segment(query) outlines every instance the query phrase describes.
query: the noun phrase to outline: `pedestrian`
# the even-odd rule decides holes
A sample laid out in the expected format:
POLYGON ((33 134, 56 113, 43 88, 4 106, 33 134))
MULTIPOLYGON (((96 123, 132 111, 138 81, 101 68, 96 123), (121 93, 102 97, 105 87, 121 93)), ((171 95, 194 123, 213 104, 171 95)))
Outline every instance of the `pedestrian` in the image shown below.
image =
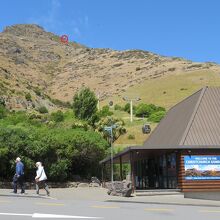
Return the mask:
POLYGON ((47 181, 47 177, 41 162, 37 162, 36 165, 37 168, 35 180, 36 184, 36 193, 39 194, 40 186, 43 186, 46 191, 48 197, 50 195, 49 188, 46 182, 47 181))
POLYGON ((13 185, 14 191, 12 192, 17 193, 17 189, 18 183, 21 189, 21 194, 25 193, 24 182, 24 164, 22 163, 20 158, 18 157, 17 156, 15 163, 16 161, 16 172, 13 178, 13 185))

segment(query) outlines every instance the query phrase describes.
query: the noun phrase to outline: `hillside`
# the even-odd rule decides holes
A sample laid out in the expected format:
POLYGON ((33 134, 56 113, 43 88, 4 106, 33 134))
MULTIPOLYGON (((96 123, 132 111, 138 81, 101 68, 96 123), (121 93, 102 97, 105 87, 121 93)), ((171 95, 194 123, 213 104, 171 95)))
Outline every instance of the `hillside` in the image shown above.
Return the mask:
POLYGON ((17 25, 6 27, 0 35, 0 96, 4 98, 9 109, 26 109, 31 110, 40 106, 46 106, 50 111, 56 108, 56 99, 67 102, 72 100, 74 93, 82 86, 88 86, 98 93, 103 101, 112 99, 118 102, 122 102, 121 96, 127 95, 141 96, 143 100, 162 105, 168 108, 174 104, 181 98, 189 94, 199 86, 209 84, 218 84, 220 67, 213 63, 196 63, 186 60, 180 58, 160 56, 147 51, 135 50, 119 51, 108 49, 99 49, 89 48, 78 43, 72 42, 66 45, 60 42, 59 37, 51 33, 47 32, 42 28, 36 25, 17 25), (30 93, 31 99, 27 99, 27 93, 30 93), (174 94, 172 88, 178 88, 174 94), (185 85, 185 78, 187 81, 185 85))

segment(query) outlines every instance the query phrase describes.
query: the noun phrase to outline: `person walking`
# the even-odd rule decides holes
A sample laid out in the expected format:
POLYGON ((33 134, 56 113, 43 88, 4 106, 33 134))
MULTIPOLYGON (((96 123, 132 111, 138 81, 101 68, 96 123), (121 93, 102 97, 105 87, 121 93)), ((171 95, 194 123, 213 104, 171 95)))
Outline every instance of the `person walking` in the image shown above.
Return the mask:
POLYGON ((41 162, 37 162, 36 165, 37 168, 35 180, 36 184, 36 193, 39 195, 40 186, 43 186, 46 191, 48 197, 50 195, 49 188, 46 182, 47 178, 46 174, 44 170, 44 167, 43 167, 41 162))
POLYGON ((25 193, 24 182, 24 164, 22 163, 20 158, 18 157, 17 156, 15 163, 16 161, 16 172, 13 178, 13 185, 14 191, 13 191, 16 195, 17 191, 17 189, 18 183, 21 188, 21 194, 25 193))

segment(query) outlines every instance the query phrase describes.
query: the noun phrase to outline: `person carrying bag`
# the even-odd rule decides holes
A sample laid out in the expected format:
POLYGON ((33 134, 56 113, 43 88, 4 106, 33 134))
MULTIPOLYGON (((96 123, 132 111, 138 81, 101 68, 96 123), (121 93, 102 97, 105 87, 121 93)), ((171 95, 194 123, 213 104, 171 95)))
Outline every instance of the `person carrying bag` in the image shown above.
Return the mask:
POLYGON ((40 195, 39 194, 40 186, 43 186, 46 191, 48 197, 50 195, 49 188, 46 182, 47 178, 46 174, 44 170, 44 167, 43 167, 41 162, 37 162, 36 165, 37 168, 35 180, 36 184, 36 194, 40 195))

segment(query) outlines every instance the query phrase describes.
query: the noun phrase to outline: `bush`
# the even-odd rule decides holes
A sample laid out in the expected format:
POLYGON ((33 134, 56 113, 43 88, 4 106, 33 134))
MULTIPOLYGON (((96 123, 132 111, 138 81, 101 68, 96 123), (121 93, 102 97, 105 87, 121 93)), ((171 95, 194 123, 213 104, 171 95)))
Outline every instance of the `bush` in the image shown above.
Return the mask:
POLYGON ((117 110, 122 111, 123 109, 123 107, 117 104, 114 105, 114 110, 117 110))
POLYGON ((97 113, 98 117, 100 117, 100 118, 109 116, 113 115, 113 112, 110 111, 110 108, 107 104, 106 106, 102 106, 104 107, 97 113))
POLYGON ((154 113, 149 117, 149 121, 157 123, 161 121, 161 119, 165 116, 165 112, 163 111, 159 111, 154 113))
MULTIPOLYGON (((124 109, 124 111, 130 114, 130 103, 126 103, 128 104, 125 104, 124 109)), ((137 112, 136 111, 136 107, 137 108, 134 104, 133 107, 133 113, 137 112)))
POLYGON ((60 122, 64 121, 64 113, 62 111, 58 110, 57 112, 53 112, 51 115, 51 120, 56 122, 60 122))
POLYGON ((35 90, 34 91, 37 96, 41 96, 41 92, 39 88, 35 88, 35 90))
POLYGON ((38 108, 38 110, 41 114, 45 114, 48 113, 48 109, 44 106, 42 106, 38 108))
POLYGON ((109 145, 97 132, 91 131, 87 131, 76 129, 77 130, 61 128, 36 127, 26 123, 22 127, 21 123, 17 126, 10 126, 0 125, 0 162, 1 170, 0 177, 9 180, 13 175, 15 166, 14 159, 18 156, 21 158, 25 165, 25 176, 27 180, 31 180, 35 171, 35 162, 41 160, 44 165, 50 181, 64 181, 70 178, 72 174, 84 176, 91 175, 99 176, 99 161, 105 157, 106 150, 109 145))
POLYGON ((131 140, 135 139, 135 135, 129 134, 128 137, 129 140, 131 140))
POLYGON ((2 98, 0 98, 0 106, 1 106, 5 107, 6 105, 5 104, 5 100, 2 98))
POLYGON ((25 97, 27 101, 31 101, 32 99, 30 92, 29 94, 28 92, 25 96, 25 97))
POLYGON ((149 117, 153 114, 160 111, 164 111, 164 112, 166 111, 165 108, 158 106, 153 105, 155 104, 148 104, 150 105, 143 103, 142 103, 138 105, 136 109, 135 114, 138 117, 149 117))
POLYGON ((152 110, 150 106, 146 104, 142 103, 138 105, 136 110, 135 115, 138 117, 149 117, 150 113, 152 110))
POLYGON ((6 111, 5 107, 0 105, 0 119, 1 119, 5 118, 7 114, 7 109, 6 111))

